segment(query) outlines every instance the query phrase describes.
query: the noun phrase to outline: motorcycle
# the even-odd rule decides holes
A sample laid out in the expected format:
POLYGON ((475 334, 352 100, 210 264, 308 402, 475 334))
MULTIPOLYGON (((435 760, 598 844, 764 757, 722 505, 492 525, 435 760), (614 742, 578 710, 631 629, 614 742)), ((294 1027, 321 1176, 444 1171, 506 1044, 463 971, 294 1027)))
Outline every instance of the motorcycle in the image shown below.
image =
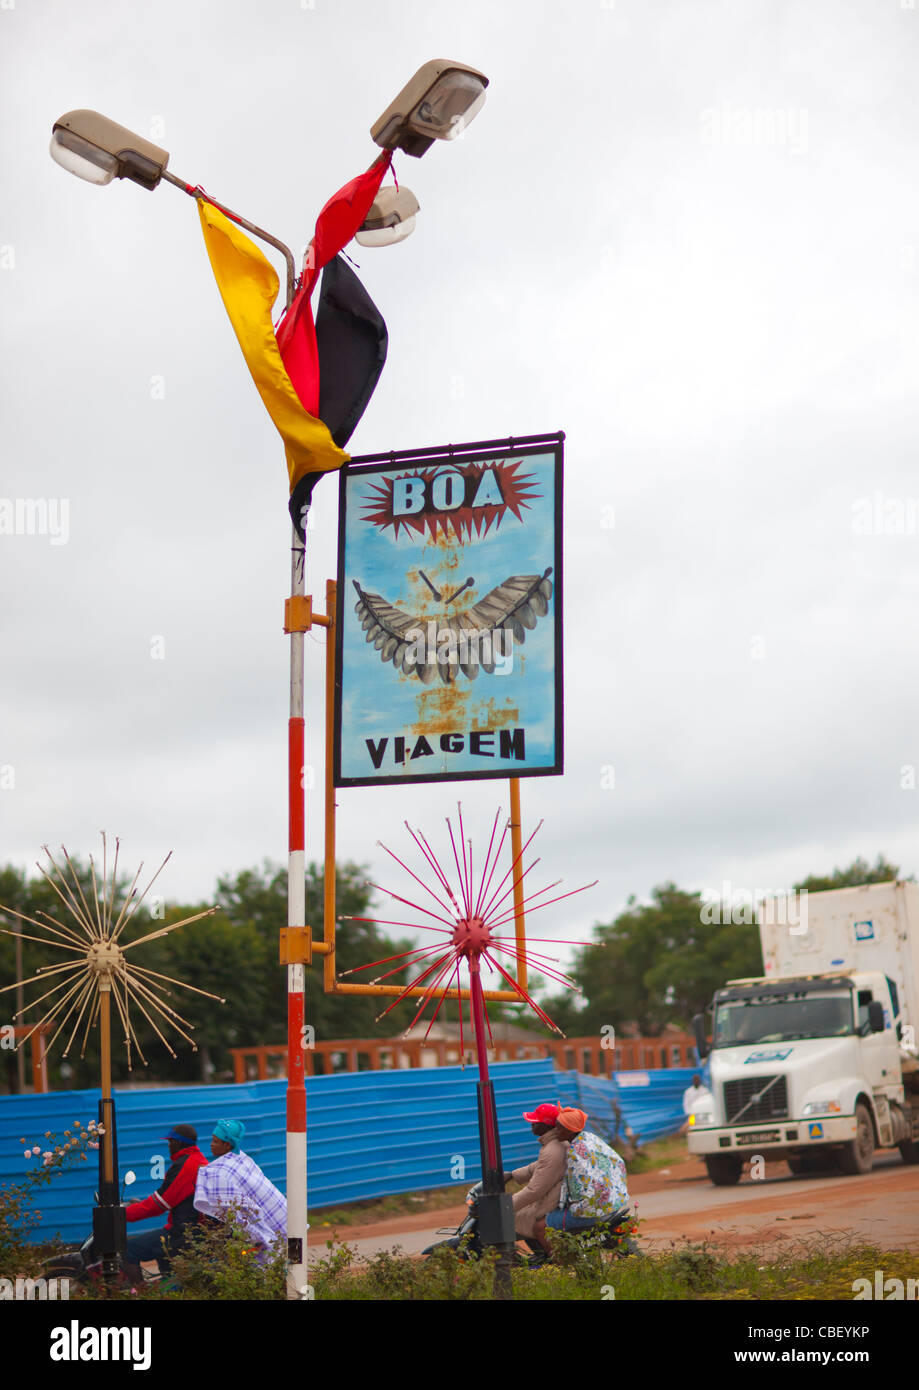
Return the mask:
MULTIPOLYGON (((478 1231, 478 1199, 483 1193, 483 1182, 478 1182, 466 1194, 466 1215, 458 1228, 440 1228, 435 1234, 448 1235, 448 1239, 436 1242, 421 1253, 428 1257, 437 1249, 453 1249, 462 1259, 478 1259, 484 1253, 484 1247, 478 1231)), ((613 1214, 610 1218, 598 1221, 591 1226, 570 1234, 595 1248, 611 1251, 619 1258, 638 1253, 638 1246, 630 1234, 632 1215, 626 1206, 613 1214)), ((534 1253, 532 1266, 537 1267, 545 1260, 544 1253, 537 1243, 526 1241, 534 1253)), ((517 1256, 521 1263, 530 1264, 523 1256, 517 1256)))
MULTIPOLYGON (((66 1278, 78 1283, 98 1282, 105 1278, 102 1258, 95 1248, 92 1231, 79 1245, 60 1251, 42 1262, 42 1278, 66 1278)), ((119 1256, 116 1278, 119 1284, 139 1286, 157 1279, 158 1275, 148 1275, 134 1259, 124 1253, 119 1256)), ((135 1181, 135 1175, 128 1171, 122 1181, 122 1199, 124 1195, 124 1188, 135 1181)))

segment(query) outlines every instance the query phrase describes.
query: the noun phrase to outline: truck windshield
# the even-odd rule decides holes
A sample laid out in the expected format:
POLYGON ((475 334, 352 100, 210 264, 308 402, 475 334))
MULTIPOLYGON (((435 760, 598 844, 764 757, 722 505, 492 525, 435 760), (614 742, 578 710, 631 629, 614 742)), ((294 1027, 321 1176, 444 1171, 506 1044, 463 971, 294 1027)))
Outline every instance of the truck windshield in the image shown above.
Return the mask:
POLYGON ((825 993, 809 995, 774 996, 727 1001, 717 1004, 715 1018, 714 1047, 723 1047, 754 1043, 772 1043, 812 1038, 842 1036, 854 1033, 852 994, 846 991, 835 994, 825 993))

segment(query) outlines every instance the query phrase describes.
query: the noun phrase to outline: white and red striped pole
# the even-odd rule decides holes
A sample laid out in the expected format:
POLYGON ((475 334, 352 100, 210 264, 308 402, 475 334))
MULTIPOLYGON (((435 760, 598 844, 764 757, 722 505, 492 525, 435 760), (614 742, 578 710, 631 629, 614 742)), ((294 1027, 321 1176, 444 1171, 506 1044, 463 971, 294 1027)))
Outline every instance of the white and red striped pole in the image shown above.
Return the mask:
MULTIPOLYGON (((306 1280, 307 1231, 307 1172, 305 1062, 304 1054, 305 1022, 305 965, 300 962, 287 965, 288 1061, 286 1103, 286 1158, 287 1178, 288 1298, 300 1299, 306 1280)), ((290 630, 290 699, 288 745, 289 819, 288 928, 303 928, 306 923, 305 881, 305 805, 304 776, 305 750, 304 691, 304 631, 290 630)), ((294 598, 305 594, 305 545, 294 526, 292 536, 291 593, 294 598)))

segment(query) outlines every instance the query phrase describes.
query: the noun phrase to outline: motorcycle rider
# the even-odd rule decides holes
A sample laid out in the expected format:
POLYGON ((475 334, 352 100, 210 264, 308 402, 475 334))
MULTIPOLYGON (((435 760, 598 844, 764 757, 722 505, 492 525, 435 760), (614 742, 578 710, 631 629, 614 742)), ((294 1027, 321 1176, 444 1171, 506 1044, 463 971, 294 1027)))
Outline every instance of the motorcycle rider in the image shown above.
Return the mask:
POLYGON ((552 1229, 573 1232, 589 1230, 616 1217, 624 1218, 629 1206, 625 1164, 620 1156, 595 1134, 586 1129, 587 1114, 577 1108, 564 1108, 559 1111, 557 1128, 563 1138, 568 1138, 568 1161, 561 1186, 558 1207, 547 1215, 546 1224, 552 1229))
POLYGON ((197 1133, 193 1126, 179 1123, 164 1137, 169 1145, 170 1166, 159 1188, 146 1199, 130 1203, 124 1212, 127 1222, 141 1221, 164 1212, 169 1212, 165 1227, 129 1237, 126 1248, 127 1255, 138 1262, 156 1260, 162 1273, 169 1273, 170 1259, 184 1244, 189 1228, 199 1222, 199 1216, 193 1205, 198 1171, 208 1163, 197 1144, 197 1133))
POLYGON ((534 1162, 504 1175, 505 1182, 513 1181, 525 1185, 513 1197, 516 1235, 542 1258, 549 1257, 549 1247, 545 1237, 546 1216, 557 1208, 562 1181, 566 1171, 569 1140, 574 1133, 557 1129, 559 1106, 544 1101, 531 1113, 524 1112, 523 1118, 531 1123, 532 1132, 540 1141, 540 1155, 534 1162))
POLYGON ((287 1214, 286 1198, 274 1185, 258 1165, 240 1146, 245 1133, 245 1124, 236 1120, 219 1120, 213 1132, 211 1143, 212 1161, 200 1175, 194 1198, 196 1210, 208 1218, 224 1221, 230 1211, 246 1230, 261 1254, 286 1232, 287 1214))

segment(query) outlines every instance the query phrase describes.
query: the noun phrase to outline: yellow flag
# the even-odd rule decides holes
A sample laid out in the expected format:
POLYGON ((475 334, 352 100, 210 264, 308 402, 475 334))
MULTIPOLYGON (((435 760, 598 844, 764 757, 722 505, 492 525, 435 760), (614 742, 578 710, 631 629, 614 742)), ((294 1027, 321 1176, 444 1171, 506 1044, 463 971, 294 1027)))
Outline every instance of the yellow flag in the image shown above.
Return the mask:
POLYGON ((291 492, 304 473, 336 470, 351 457, 335 444, 326 425, 304 409, 285 368, 275 336, 271 314, 280 287, 277 273, 259 249, 214 206, 198 199, 198 209, 209 259, 226 309, 248 367, 268 413, 284 441, 291 492))

